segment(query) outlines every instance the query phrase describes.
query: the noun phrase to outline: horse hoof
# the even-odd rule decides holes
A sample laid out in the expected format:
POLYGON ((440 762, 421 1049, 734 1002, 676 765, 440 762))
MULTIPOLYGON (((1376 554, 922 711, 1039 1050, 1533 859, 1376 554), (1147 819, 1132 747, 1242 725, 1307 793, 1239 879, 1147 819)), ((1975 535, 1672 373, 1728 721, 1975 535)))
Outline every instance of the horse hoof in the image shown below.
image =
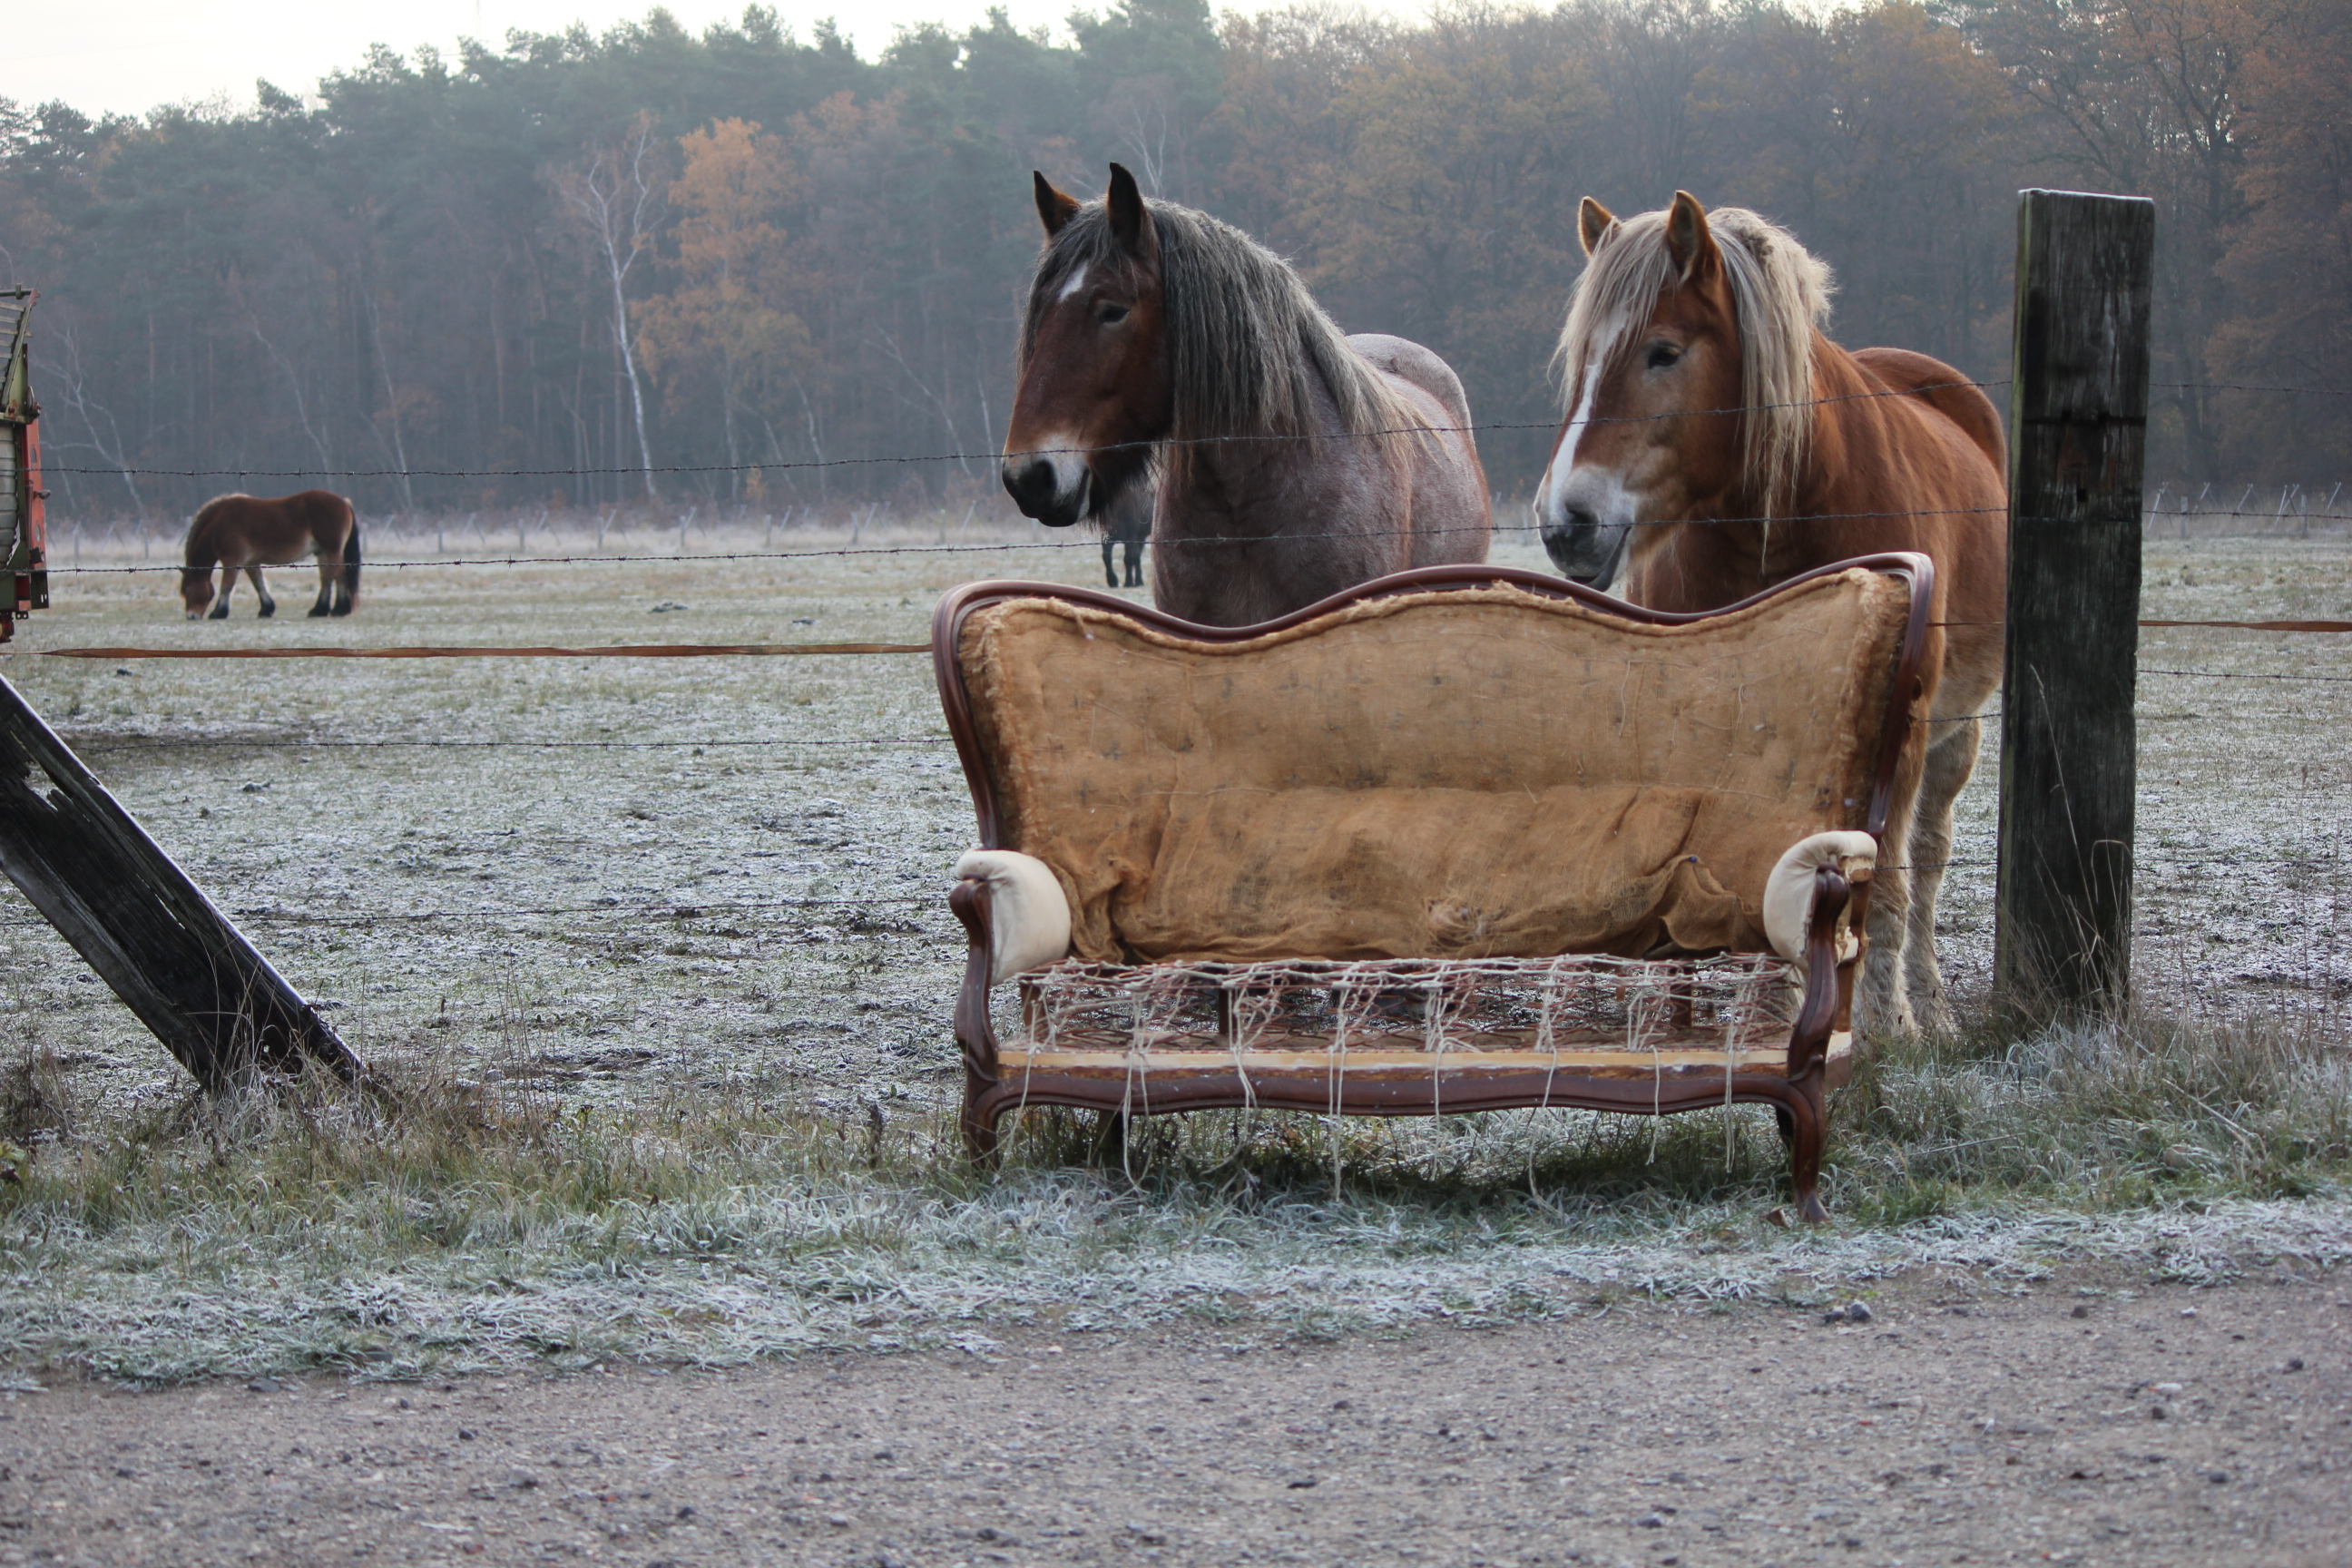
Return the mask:
POLYGON ((320 618, 327 616, 331 613, 325 606, 314 605, 306 614, 310 618, 320 618))
POLYGON ((328 614, 339 617, 351 615, 355 607, 352 602, 348 600, 341 600, 328 614))
POLYGON ((227 619, 230 613, 227 606, 225 603, 210 612, 205 618, 214 619, 227 619))
POLYGON ((259 609, 257 613, 259 618, 269 618, 274 615, 275 607, 274 603, 265 603, 259 609))

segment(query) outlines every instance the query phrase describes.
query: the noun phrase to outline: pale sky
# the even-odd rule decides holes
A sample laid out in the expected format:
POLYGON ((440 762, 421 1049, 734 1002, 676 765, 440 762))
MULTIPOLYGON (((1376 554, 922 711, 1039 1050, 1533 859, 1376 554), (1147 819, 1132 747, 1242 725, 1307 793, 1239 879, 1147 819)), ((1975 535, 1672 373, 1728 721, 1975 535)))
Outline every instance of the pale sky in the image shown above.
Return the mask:
MULTIPOLYGON (((0 42, 0 95, 26 106, 60 98, 87 113, 141 113, 159 104, 226 97, 238 107, 253 103, 257 76, 306 97, 330 70, 357 67, 368 45, 381 41, 406 53, 425 43, 451 53, 461 36, 500 48, 510 27, 550 34, 580 20, 600 34, 617 21, 643 16, 655 0, 411 0, 400 5, 337 4, 332 0, 73 0, 69 5, 11 5, 0 42)), ((959 27, 982 20, 990 0, 786 0, 775 8, 803 39, 818 18, 834 14, 864 57, 873 58, 898 26, 939 19, 959 27)), ((669 10, 697 34, 714 20, 740 16, 742 0, 670 0, 669 10)), ((1003 0, 1017 26, 1059 26, 1073 0, 1003 0)))

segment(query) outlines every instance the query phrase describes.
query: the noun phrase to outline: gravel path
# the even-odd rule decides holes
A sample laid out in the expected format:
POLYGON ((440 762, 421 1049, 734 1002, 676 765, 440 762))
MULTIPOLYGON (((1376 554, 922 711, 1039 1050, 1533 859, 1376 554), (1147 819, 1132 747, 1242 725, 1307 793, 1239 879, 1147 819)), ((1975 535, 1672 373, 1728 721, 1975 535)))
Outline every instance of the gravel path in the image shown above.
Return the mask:
POLYGON ((1559 1324, 1265 1347, 1221 1342, 1215 1331, 1011 1340, 996 1352, 817 1357, 718 1374, 639 1371, 366 1388, 321 1380, 142 1394, 67 1385, 0 1406, 0 1563, 155 1564, 593 1561, 655 1568, 667 1564, 1330 1563, 1874 1564, 2019 1561, 2149 1564, 2341 1564, 2352 1513, 2352 1304, 2341 1278, 2289 1275, 2223 1290, 2135 1289, 2082 1276, 2019 1294, 1989 1294, 1958 1273, 1916 1275, 1874 1298, 1869 1321, 1824 1325, 1819 1313, 1599 1304, 1559 1324))

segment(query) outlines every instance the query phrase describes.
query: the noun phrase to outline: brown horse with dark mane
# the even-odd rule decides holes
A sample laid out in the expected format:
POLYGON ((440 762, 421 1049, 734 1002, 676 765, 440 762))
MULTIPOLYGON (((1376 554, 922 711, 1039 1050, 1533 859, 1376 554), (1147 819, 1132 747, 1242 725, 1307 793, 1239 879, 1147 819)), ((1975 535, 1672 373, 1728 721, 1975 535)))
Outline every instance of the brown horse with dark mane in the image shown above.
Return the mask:
POLYGON ((1157 484, 1150 544, 1152 595, 1157 607, 1194 623, 1234 626, 1276 618, 1368 579, 1415 566, 1485 560, 1491 532, 1490 501, 1460 380, 1433 352, 1399 337, 1342 334, 1289 266, 1248 237, 1202 212, 1142 196, 1130 173, 1115 163, 1105 199, 1083 205, 1035 174, 1034 192, 1046 237, 1024 307, 1015 395, 1001 475, 1023 513, 1054 528, 1115 516, 1124 493, 1157 484))
POLYGON ((246 572, 259 599, 259 616, 272 616, 277 605, 265 585, 262 567, 289 564, 315 554, 320 578, 319 595, 309 613, 311 616, 346 616, 355 607, 361 572, 361 547, 356 516, 349 500, 330 491, 315 489, 273 500, 230 493, 212 500, 197 511, 185 538, 182 590, 188 619, 203 617, 210 603, 210 618, 226 618, 236 573, 246 572), (216 601, 212 574, 215 565, 223 570, 216 601))
POLYGON ((1884 347, 1848 352, 1823 335, 1831 275, 1791 235, 1743 208, 1706 209, 1681 192, 1669 209, 1620 220, 1586 197, 1579 224, 1590 263, 1574 291, 1559 350, 1570 412, 1537 498, 1544 541, 1555 564, 1571 579, 1605 587, 1624 566, 1622 592, 1635 605, 1683 613, 1720 608, 1829 563, 1893 551, 1926 553, 1936 567, 1919 705, 1923 727, 1905 768, 1917 787, 1898 792, 1869 896, 1870 951, 1856 999, 1858 1026, 1880 1037, 1952 1023, 1934 949, 1936 897, 1950 851, 1954 802, 1976 763, 1982 709, 2001 679, 2006 543, 2005 443, 1997 410, 1963 374, 1924 354, 1884 347))

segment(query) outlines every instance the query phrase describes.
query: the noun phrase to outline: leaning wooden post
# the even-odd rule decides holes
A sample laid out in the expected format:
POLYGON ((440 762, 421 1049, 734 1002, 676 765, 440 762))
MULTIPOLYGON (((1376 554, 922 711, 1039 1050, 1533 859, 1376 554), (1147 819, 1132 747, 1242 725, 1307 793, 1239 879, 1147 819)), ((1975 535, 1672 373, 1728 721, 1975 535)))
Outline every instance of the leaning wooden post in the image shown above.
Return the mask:
POLYGON ((1995 984, 2002 1006, 2021 1022, 2112 1013, 2128 997, 2136 775, 2136 656, 2141 569, 2141 489, 2147 403, 2154 206, 2147 199, 2030 190, 2021 195, 2011 431, 2009 555, 1996 910, 1995 984))
POLYGON ((7 681, 0 678, 0 868, 207 1090, 224 1089, 256 1071, 296 1072, 306 1064, 321 1066, 349 1082, 363 1077, 361 1061, 56 736, 7 681))

